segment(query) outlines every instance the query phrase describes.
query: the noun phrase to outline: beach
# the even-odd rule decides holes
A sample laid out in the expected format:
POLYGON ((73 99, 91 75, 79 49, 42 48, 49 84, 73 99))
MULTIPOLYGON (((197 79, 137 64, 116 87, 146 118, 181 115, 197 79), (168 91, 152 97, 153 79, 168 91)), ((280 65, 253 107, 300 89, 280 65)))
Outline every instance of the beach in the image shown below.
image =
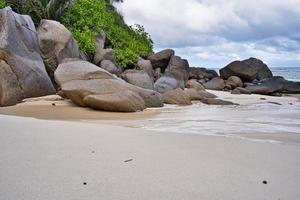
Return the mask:
MULTIPOLYGON (((200 134, 191 133, 188 127, 185 132, 174 131, 174 127, 164 128, 160 125, 151 122, 157 118, 159 122, 167 115, 176 117, 183 110, 190 108, 201 107, 209 112, 217 109, 221 111, 228 110, 224 114, 228 120, 234 112, 228 112, 229 107, 223 106, 213 107, 196 104, 189 107, 169 106, 162 109, 150 109, 143 112, 133 113, 109 113, 76 107, 68 101, 53 96, 42 100, 31 100, 12 107, 0 108, 0 125, 1 129, 0 136, 0 199, 147 199, 282 199, 297 200, 300 195, 299 187, 300 183, 300 153, 299 136, 292 129, 286 133, 279 134, 281 130, 274 126, 273 133, 256 133, 255 129, 242 137, 237 134, 233 136, 228 135, 207 134, 205 127, 200 134)), ((255 115, 250 110, 254 108, 249 105, 265 100, 280 103, 284 108, 292 104, 296 106, 284 111, 286 118, 280 113, 281 120, 292 118, 299 123, 298 99, 293 97, 270 97, 258 95, 233 95, 221 92, 213 92, 224 99, 228 98, 248 108, 247 113, 255 115)), ((271 103, 264 103, 263 107, 267 106, 270 118, 274 117, 279 107, 271 103)), ((215 126, 220 125, 215 120, 215 126)), ((168 120, 164 126, 168 127, 168 120)))

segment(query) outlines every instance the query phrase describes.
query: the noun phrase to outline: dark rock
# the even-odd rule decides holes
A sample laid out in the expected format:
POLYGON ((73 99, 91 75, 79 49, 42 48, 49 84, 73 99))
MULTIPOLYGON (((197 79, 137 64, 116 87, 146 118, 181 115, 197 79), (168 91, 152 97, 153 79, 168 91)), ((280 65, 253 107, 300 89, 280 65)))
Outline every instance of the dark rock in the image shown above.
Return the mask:
POLYGON ((265 79, 257 84, 258 85, 250 85, 245 88, 251 92, 251 93, 258 94, 269 95, 273 93, 282 91, 284 85, 287 81, 284 78, 280 77, 271 77, 273 78, 265 79))
POLYGON ((206 89, 215 90, 223 90, 225 86, 225 84, 224 80, 219 77, 215 77, 217 78, 214 78, 208 82, 204 83, 203 85, 206 89))
POLYGON ((166 50, 161 51, 152 55, 148 57, 148 60, 150 60, 152 64, 154 69, 159 68, 161 68, 162 72, 164 72, 169 63, 169 62, 171 58, 175 53, 174 50, 170 49, 166 49, 166 50))
POLYGON ((190 105, 192 104, 190 99, 189 97, 182 89, 178 88, 177 89, 168 91, 167 92, 163 94, 164 98, 164 103, 168 104, 185 105, 190 105))
POLYGON ((127 82, 131 84, 142 88, 154 90, 154 85, 153 80, 146 71, 142 70, 126 70, 122 75, 121 77, 127 82))
POLYGON ((154 72, 154 80, 156 81, 161 78, 161 69, 160 68, 156 68, 154 72))
POLYGON ((55 90, 47 73, 39 50, 38 41, 34 24, 29 16, 21 15, 14 13, 10 7, 0 10, 0 23, 1 29, 0 36, 1 40, 0 45, 0 106, 9 106, 21 102, 22 99, 55 94, 55 90))
POLYGON ((234 103, 229 101, 225 101, 220 99, 206 98, 202 98, 200 101, 205 104, 212 105, 238 105, 234 103))
POLYGON ((300 82, 286 81, 288 82, 283 83, 283 86, 281 91, 279 92, 286 93, 300 93, 300 82))
POLYGON ((241 78, 244 82, 251 82, 256 79, 260 81, 261 80, 267 78, 271 78, 273 75, 271 71, 266 64, 265 64, 260 60, 255 58, 251 58, 243 61, 235 61, 231 63, 225 67, 220 70, 220 74, 222 78, 226 80, 227 79, 231 76, 237 76, 241 78))
POLYGON ((205 79, 210 80, 216 77, 218 77, 218 73, 214 70, 206 69, 207 68, 194 67, 190 67, 189 72, 189 79, 198 79, 196 80, 205 79))

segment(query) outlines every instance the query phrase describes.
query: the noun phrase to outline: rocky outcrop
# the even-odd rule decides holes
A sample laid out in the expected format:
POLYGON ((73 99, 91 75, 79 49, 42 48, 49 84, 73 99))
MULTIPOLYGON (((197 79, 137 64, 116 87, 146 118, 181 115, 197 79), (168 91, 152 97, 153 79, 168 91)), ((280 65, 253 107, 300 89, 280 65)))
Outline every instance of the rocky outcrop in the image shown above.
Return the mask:
POLYGON ((185 105, 190 105, 192 104, 190 99, 189 97, 182 89, 178 88, 173 90, 167 91, 167 92, 163 94, 164 99, 164 103, 168 104, 185 105))
POLYGON ((191 67, 189 70, 189 79, 204 80, 206 82, 216 77, 218 77, 218 73, 216 71, 204 68, 196 67, 191 67))
POLYGON ((273 75, 271 71, 266 64, 265 64, 260 60, 255 58, 251 58, 243 61, 235 61, 231 63, 225 67, 220 70, 220 74, 223 79, 225 80, 232 76, 237 76, 241 78, 244 82, 251 82, 256 79, 257 80, 262 80, 267 78, 271 78, 273 75))
POLYGON ((142 88, 154 90, 154 85, 153 80, 146 71, 142 70, 125 70, 127 71, 123 72, 121 77, 127 82, 131 84, 142 88))
POLYGON ((148 59, 149 60, 150 60, 152 64, 154 69, 159 68, 164 72, 168 65, 171 58, 175 53, 174 50, 170 49, 166 49, 166 50, 161 51, 149 56, 148 59))
POLYGON ((214 78, 211 80, 203 84, 203 85, 206 89, 215 90, 223 90, 225 86, 225 84, 224 80, 219 77, 215 77, 217 78, 214 78))
POLYGON ((71 33, 67 30, 65 26, 60 23, 56 21, 50 20, 41 20, 39 27, 37 28, 37 32, 39 45, 46 68, 48 73, 52 80, 54 80, 54 72, 59 64, 66 58, 74 58, 81 59, 81 54, 77 44, 71 33))
POLYGON ((299 94, 300 92, 300 82, 298 82, 288 81, 284 83, 282 89, 281 88, 280 92, 285 93, 293 93, 291 94, 295 93, 299 94))
POLYGON ((194 79, 190 80, 188 80, 186 84, 186 88, 193 88, 199 90, 205 90, 204 86, 198 82, 194 79))
POLYGON ((187 60, 181 58, 177 56, 172 56, 170 60, 169 64, 165 71, 164 75, 159 79, 157 81, 154 86, 155 90, 161 93, 164 93, 170 90, 172 90, 178 88, 178 87, 184 89, 189 76, 188 72, 189 68, 189 64, 188 64, 187 60))
POLYGON ((162 95, 155 91, 141 88, 130 84, 102 69, 92 64, 85 61, 71 61, 60 64, 55 73, 55 79, 61 87, 63 94, 69 98, 75 103, 81 106, 88 106, 96 109, 109 111, 126 112, 140 111, 147 107, 159 107, 163 106, 163 99, 162 95))
POLYGON ((10 7, 0 10, 0 30, 1 28, 0 36, 1 40, 0 45, 0 106, 7 106, 16 104, 25 98, 36 97, 45 95, 54 94, 55 90, 47 73, 39 50, 38 41, 35 33, 36 31, 33 22, 29 16, 20 15, 12 11, 10 7))

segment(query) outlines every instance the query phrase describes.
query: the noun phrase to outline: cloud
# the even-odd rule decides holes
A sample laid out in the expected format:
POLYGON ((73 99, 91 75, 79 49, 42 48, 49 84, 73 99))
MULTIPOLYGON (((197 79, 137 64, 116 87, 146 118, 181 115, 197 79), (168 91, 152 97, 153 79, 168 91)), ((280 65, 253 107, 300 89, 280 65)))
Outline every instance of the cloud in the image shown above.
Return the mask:
POLYGON ((215 67, 220 67, 235 59, 242 59, 250 57, 257 57, 262 59, 272 66, 300 66, 300 0, 267 0, 261 1, 255 0, 251 1, 247 0, 187 0, 183 1, 169 0, 125 0, 125 2, 117 5, 118 10, 123 14, 126 21, 130 24, 142 24, 151 35, 155 43, 156 50, 167 48, 174 48, 179 55, 187 57, 192 65, 215 67))

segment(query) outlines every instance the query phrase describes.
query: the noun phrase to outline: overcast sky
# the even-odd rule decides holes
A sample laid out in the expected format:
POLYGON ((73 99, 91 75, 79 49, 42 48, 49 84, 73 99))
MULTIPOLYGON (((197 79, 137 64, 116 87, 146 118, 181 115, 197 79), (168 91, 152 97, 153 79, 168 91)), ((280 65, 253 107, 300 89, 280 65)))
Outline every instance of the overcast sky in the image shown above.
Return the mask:
POLYGON ((117 5, 119 11, 124 17, 126 22, 130 24, 139 24, 144 25, 146 31, 150 33, 154 42, 155 50, 160 50, 166 48, 171 48, 175 49, 177 54, 189 60, 191 66, 215 67, 217 68, 222 67, 234 60, 255 57, 259 58, 266 62, 270 67, 300 67, 300 0, 190 0, 124 0, 124 3, 117 5))

